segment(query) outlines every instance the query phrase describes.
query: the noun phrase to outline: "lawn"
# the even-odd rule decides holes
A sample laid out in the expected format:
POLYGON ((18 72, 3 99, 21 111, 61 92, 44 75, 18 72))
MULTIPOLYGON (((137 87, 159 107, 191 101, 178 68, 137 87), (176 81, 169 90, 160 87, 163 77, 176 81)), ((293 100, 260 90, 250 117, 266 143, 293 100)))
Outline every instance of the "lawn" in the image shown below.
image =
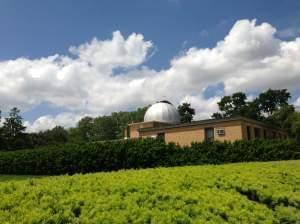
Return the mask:
POLYGON ((106 173, 98 173, 81 175, 35 178, 23 176, 0 176, 0 223, 300 223, 300 161, 284 161, 280 162, 245 163, 221 165, 193 166, 122 171, 106 173))

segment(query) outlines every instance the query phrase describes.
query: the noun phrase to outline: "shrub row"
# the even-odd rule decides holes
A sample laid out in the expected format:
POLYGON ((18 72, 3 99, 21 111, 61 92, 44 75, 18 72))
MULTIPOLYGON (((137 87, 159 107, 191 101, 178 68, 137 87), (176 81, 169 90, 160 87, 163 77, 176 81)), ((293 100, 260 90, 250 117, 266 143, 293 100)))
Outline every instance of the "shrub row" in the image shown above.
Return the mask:
POLYGON ((0 174, 7 174, 47 175, 82 173, 104 171, 109 171, 122 169, 167 166, 191 165, 204 164, 217 164, 233 162, 262 161, 300 159, 300 147, 296 142, 288 140, 265 140, 239 141, 232 143, 225 142, 195 143, 188 147, 183 147, 173 144, 166 144, 162 141, 153 139, 140 139, 138 140, 126 140, 88 143, 82 144, 69 144, 58 146, 39 149, 23 150, 0 153, 0 174))

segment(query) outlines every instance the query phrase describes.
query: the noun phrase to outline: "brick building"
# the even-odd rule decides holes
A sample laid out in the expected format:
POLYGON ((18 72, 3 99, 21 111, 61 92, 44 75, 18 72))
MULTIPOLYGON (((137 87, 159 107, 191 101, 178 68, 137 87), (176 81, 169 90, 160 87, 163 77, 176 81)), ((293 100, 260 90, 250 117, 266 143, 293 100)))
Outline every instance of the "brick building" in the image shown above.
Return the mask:
POLYGON ((147 111, 145 115, 144 122, 129 124, 125 131, 125 138, 145 138, 147 137, 160 138, 164 139, 167 143, 172 142, 178 143, 180 146, 189 145, 193 142, 201 142, 206 140, 229 141, 233 141, 245 139, 248 140, 256 138, 262 138, 266 139, 277 138, 286 138, 287 136, 286 132, 281 129, 271 126, 259 121, 243 117, 238 117, 222 119, 212 119, 196 121, 189 123, 180 123, 180 117, 175 107, 169 101, 161 101, 151 106, 147 111))

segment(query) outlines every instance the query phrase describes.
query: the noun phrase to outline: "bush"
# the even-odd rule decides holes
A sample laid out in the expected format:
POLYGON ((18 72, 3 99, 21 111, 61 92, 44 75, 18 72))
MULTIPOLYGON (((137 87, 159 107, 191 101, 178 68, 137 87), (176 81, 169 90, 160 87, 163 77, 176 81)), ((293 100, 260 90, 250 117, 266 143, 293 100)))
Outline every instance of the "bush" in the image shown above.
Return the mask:
POLYGON ((238 141, 233 143, 225 142, 212 142, 194 143, 189 147, 181 147, 172 143, 167 145, 162 140, 148 139, 140 139, 136 140, 126 140, 88 143, 82 144, 68 144, 37 149, 13 151, 14 152, 0 152, 0 174, 7 174, 47 175, 82 173, 104 171, 109 171, 122 169, 170 166, 208 164, 217 164, 235 162, 262 161, 300 159, 300 147, 296 142, 289 140, 266 140, 238 141))
POLYGON ((8 181, 0 181, 0 223, 6 224, 11 223, 15 224, 24 223, 60 223, 87 224, 110 223, 129 223, 133 224, 150 223, 176 224, 183 223, 209 223, 278 224, 296 224, 300 222, 300 197, 299 190, 300 168, 300 161, 282 161, 276 162, 239 163, 215 166, 196 166, 134 170, 107 173, 81 174, 70 176, 65 175, 52 177, 37 178, 22 180, 15 176, 8 181))

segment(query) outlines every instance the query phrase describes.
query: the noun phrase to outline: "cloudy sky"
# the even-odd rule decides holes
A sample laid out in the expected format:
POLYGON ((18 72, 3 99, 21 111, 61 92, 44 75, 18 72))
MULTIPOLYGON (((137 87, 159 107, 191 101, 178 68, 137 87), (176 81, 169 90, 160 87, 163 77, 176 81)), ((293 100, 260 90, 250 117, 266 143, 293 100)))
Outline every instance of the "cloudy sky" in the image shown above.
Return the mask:
POLYGON ((90 115, 94 116, 108 114, 114 111, 126 111, 150 104, 162 99, 168 99, 176 105, 184 101, 190 102, 197 112, 197 119, 207 118, 218 109, 216 104, 222 95, 244 90, 251 97, 268 88, 288 88, 293 95, 291 102, 300 107, 300 0, 259 0, 239 1, 229 0, 225 1, 209 0, 166 0, 148 1, 144 0, 120 1, 113 0, 101 1, 74 1, 70 0, 56 1, 51 0, 47 1, 31 0, 26 1, 0 0, 0 109, 4 114, 14 106, 20 108, 29 131, 43 130, 58 125, 69 127, 75 124, 82 116, 90 115))

